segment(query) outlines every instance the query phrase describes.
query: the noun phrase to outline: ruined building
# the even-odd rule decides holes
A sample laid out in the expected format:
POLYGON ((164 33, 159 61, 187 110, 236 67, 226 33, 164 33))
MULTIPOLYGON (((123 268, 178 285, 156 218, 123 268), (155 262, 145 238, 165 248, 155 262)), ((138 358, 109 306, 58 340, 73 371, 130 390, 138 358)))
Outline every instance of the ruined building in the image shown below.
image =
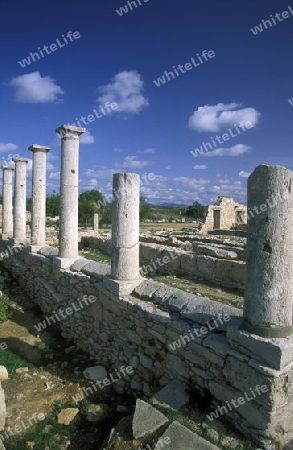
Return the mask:
POLYGON ((224 196, 219 196, 214 206, 209 206, 205 222, 202 227, 200 231, 202 233, 206 233, 209 231, 217 229, 228 230, 233 226, 237 224, 247 224, 247 207, 238 203, 234 201, 232 197, 224 196))

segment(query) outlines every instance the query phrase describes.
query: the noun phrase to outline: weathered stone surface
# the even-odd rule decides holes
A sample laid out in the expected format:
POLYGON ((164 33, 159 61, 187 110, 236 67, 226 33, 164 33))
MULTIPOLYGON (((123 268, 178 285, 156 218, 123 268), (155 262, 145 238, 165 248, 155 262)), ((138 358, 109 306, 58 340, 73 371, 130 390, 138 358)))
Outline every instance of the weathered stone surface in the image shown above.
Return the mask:
POLYGON ((75 127, 68 125, 63 125, 55 130, 61 137, 61 163, 60 186, 60 210, 59 233, 59 254, 60 258, 78 258, 78 172, 79 150, 79 136, 86 131, 84 128, 75 127))
POLYGON ((257 335, 249 333, 244 330, 239 330, 232 327, 227 330, 227 338, 231 346, 242 353, 250 357, 268 364, 271 367, 277 370, 281 370, 288 365, 293 363, 293 337, 289 337, 281 340, 274 340, 266 338, 263 338, 257 335))
POLYGON ((53 247, 47 246, 43 246, 39 251, 38 249, 38 253, 44 256, 48 257, 57 256, 58 254, 58 249, 53 247))
POLYGON ((167 429, 156 444, 155 450, 161 450, 162 448, 166 448, 169 450, 196 450, 194 449, 203 450, 219 450, 219 448, 192 432, 175 420, 167 429), (164 442, 166 444, 163 446, 164 442))
POLYGON ((61 410, 59 414, 57 416, 57 423, 59 424, 68 426, 74 419, 79 412, 79 409, 77 408, 66 408, 62 410, 61 410))
MULTIPOLYGON (((1 386, 1 382, 0 384, 0 431, 2 431, 3 430, 5 426, 6 416, 6 408, 4 391, 1 386)), ((0 437, 0 441, 1 443, 1 439, 0 437)))
POLYGON ((97 278, 102 280, 105 275, 109 275, 111 271, 111 269, 109 265, 93 261, 88 261, 88 263, 81 268, 80 271, 85 274, 91 276, 93 276, 97 278))
POLYGON ((4 367, 6 366, 1 365, 0 368, 0 382, 4 380, 8 379, 8 372, 6 368, 4 367))
POLYGON ((254 213, 248 222, 247 239, 247 263, 245 289, 244 316, 244 328, 249 331, 265 337, 285 337, 293 333, 292 318, 293 276, 292 258, 293 238, 293 192, 292 188, 293 172, 281 166, 275 166, 259 165, 248 178, 248 207, 251 211, 256 207, 259 213, 254 213))
POLYGON ((157 283, 151 280, 145 280, 134 290, 134 294, 138 295, 141 298, 145 300, 151 300, 154 294, 160 287, 159 283, 157 283))
POLYGON ((226 259, 230 260, 231 259, 236 259, 238 254, 232 251, 228 251, 216 246, 198 245, 197 244, 196 251, 197 253, 218 258, 226 259))
POLYGON ((189 400, 189 396, 186 392, 186 385, 178 380, 174 380, 159 391, 151 398, 151 402, 155 405, 157 404, 177 410, 188 404, 189 400))
POLYGON ((28 163, 28 159, 17 156, 11 159, 15 162, 14 196, 14 208, 13 237, 15 243, 26 242, 26 164, 28 163))
POLYGON ((13 211, 12 202, 13 196, 12 198, 13 193, 12 184, 12 176, 14 168, 9 166, 2 166, 3 172, 2 196, 2 202, 3 206, 2 215, 2 237, 7 238, 12 237, 13 233, 13 211))
POLYGON ((137 398, 135 411, 132 424, 133 434, 134 438, 137 439, 147 435, 155 432, 168 422, 167 417, 161 413, 156 409, 147 403, 137 398))
POLYGON ((106 369, 102 366, 94 366, 86 369, 83 373, 84 377, 91 380, 97 381, 101 381, 107 378, 107 373, 106 369))
POLYGON ((140 277, 139 270, 139 187, 140 183, 138 174, 132 173, 117 173, 113 175, 113 195, 112 218, 112 255, 111 276, 114 280, 129 281, 138 279, 140 277))
POLYGON ((80 257, 71 265, 70 269, 75 272, 75 271, 77 272, 81 271, 81 269, 89 263, 89 260, 85 258, 81 257, 80 257))
POLYGON ((47 153, 51 148, 33 144, 28 149, 33 152, 32 177, 32 203, 31 226, 31 244, 36 246, 45 245, 46 239, 46 233, 45 229, 46 223, 46 165, 47 153))

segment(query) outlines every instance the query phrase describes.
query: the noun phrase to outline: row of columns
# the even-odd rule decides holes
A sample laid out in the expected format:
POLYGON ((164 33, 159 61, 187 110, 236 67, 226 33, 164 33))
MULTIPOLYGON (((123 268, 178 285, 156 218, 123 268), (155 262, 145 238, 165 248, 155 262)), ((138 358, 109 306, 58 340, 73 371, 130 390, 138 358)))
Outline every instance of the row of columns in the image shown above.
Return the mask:
MULTIPOLYGON (((291 259, 293 248, 293 178, 293 172, 280 166, 275 167, 262 165, 257 167, 248 179, 248 210, 255 210, 255 205, 260 205, 261 212, 251 216, 248 222, 247 241, 247 254, 243 328, 252 333, 271 338, 281 338, 293 334, 293 267, 291 259), (272 202, 272 196, 279 194, 279 201, 272 202)), ((112 245, 111 275, 104 278, 104 287, 114 293, 120 295, 129 294, 142 280, 139 274, 139 175, 131 173, 118 173, 113 176, 112 245)), ((79 137, 86 129, 64 125, 55 130, 61 137, 60 220, 58 257, 55 258, 55 264, 62 268, 69 267, 78 256, 78 179, 79 137)), ((28 150, 33 151, 32 216, 31 243, 35 246, 45 246, 46 190, 46 155, 50 148, 33 144, 28 150)), ((26 169, 27 159, 15 157, 15 190, 13 236, 16 243, 26 240, 26 169)), ((12 167, 3 166, 3 237, 10 237, 12 232, 12 167)))
MULTIPOLYGON (((105 282, 109 290, 116 294, 125 294, 130 292, 141 280, 139 273, 139 175, 131 173, 120 173, 113 176, 113 205, 112 236, 113 253, 111 269, 111 276, 105 282)), ((69 267, 78 256, 78 177, 79 155, 79 138, 86 130, 82 128, 63 125, 55 130, 61 137, 60 205, 59 246, 58 256, 54 261, 56 265, 62 268, 69 267)), ((13 167, 3 166, 3 197, 2 238, 7 239, 12 237, 15 244, 28 243, 26 236, 26 167, 29 159, 16 157, 12 159, 15 164, 14 195, 14 214, 12 214, 12 179, 13 167)), ((46 243, 45 229, 46 225, 46 160, 50 147, 33 144, 28 149, 33 152, 32 175, 32 211, 31 234, 30 242, 32 251, 36 251, 46 243)))

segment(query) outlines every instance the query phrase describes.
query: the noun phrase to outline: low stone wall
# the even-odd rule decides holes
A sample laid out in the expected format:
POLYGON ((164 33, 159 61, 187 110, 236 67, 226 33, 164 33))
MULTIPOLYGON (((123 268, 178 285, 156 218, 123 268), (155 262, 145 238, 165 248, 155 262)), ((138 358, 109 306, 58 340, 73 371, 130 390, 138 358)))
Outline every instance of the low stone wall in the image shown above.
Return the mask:
MULTIPOLYGON (((245 262, 240 259, 244 257, 244 248, 232 247, 225 248, 215 245, 206 245, 197 241, 192 243, 186 242, 184 243, 176 239, 178 245, 168 246, 155 243, 140 242, 140 262, 142 273, 150 276, 155 274, 185 276, 193 278, 200 278, 226 287, 243 289, 245 273, 245 262), (179 243, 184 248, 192 248, 192 251, 188 251, 178 248, 179 243)), ((85 244, 98 249, 111 256, 111 240, 109 236, 102 236, 100 237, 84 237, 81 241, 85 244)))
POLYGON ((88 353, 98 364, 104 365, 113 372, 123 366, 133 366, 134 374, 125 376, 113 384, 118 393, 129 392, 148 397, 173 379, 180 379, 193 389, 197 388, 212 393, 214 406, 218 408, 218 415, 224 414, 238 429, 254 438, 268 450, 278 449, 293 438, 293 398, 292 339, 274 340, 263 339, 238 329, 242 321, 242 311, 205 298, 195 296, 150 280, 144 280, 131 296, 116 297, 104 288, 103 280, 110 270, 109 266, 80 258, 67 270, 58 269, 53 263, 54 248, 45 247, 37 253, 29 253, 27 248, 19 249, 17 253, 4 259, 5 268, 15 277, 22 288, 41 308, 45 315, 42 329, 55 321, 60 328, 64 337, 73 339, 77 347, 88 353), (259 386, 266 387, 265 393, 255 394, 259 386), (87 305, 81 304, 81 299, 88 295, 87 305), (233 401, 241 398, 243 402, 235 407, 233 401), (61 308, 65 317, 56 319, 61 308))

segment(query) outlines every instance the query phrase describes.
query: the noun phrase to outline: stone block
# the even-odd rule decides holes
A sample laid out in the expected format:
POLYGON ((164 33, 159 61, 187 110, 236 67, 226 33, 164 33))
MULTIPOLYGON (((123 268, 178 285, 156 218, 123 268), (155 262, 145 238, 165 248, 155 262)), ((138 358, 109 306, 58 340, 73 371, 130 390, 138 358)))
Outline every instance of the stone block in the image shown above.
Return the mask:
POLYGON ((109 275, 111 272, 111 267, 108 265, 93 261, 88 261, 88 264, 87 264, 80 269, 81 272, 87 275, 95 277, 102 280, 105 275, 109 275))
POLYGON ((137 398, 135 411, 132 426, 134 439, 138 439, 156 432, 164 425, 168 423, 168 418, 163 414, 147 403, 137 398))
POLYGON ((189 402, 189 397, 186 391, 186 385, 178 380, 174 380, 162 389, 155 394, 151 399, 152 404, 170 408, 176 410, 180 410, 184 406, 186 406, 189 402))
POLYGON ((160 450, 166 448, 169 450, 196 450, 194 449, 203 450, 219 450, 219 448, 189 430, 178 422, 174 421, 167 429, 163 435, 159 439, 154 450, 160 450))
POLYGON ((103 280, 103 288, 107 290, 113 294, 117 296, 129 295, 130 294, 142 283, 144 279, 142 278, 138 278, 140 279, 126 281, 114 280, 110 278, 106 275, 103 280))
POLYGON ((227 338, 232 348, 233 348, 250 357, 267 364, 271 367, 277 370, 281 370, 293 363, 293 336, 283 339, 273 339, 263 338, 257 335, 248 332, 244 330, 239 330, 232 327, 227 329, 227 338))
POLYGON ((233 251, 229 251, 216 246, 201 245, 197 245, 196 249, 196 253, 222 259, 232 260, 237 258, 237 254, 233 251))

